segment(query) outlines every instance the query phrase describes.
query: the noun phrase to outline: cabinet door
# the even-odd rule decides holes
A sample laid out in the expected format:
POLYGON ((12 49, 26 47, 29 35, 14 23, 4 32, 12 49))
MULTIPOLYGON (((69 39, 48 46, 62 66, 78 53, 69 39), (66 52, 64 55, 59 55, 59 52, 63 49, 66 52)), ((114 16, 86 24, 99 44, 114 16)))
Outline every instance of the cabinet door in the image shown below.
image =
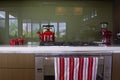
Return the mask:
POLYGON ((35 80, 34 77, 35 79, 34 75, 35 77, 34 73, 34 69, 8 69, 8 72, 9 80, 35 80))
POLYGON ((7 66, 7 54, 0 54, 0 68, 6 68, 7 66))
POLYGON ((119 70, 120 66, 120 54, 113 54, 113 58, 112 71, 112 80, 120 80, 120 68, 119 70))
POLYGON ((0 80, 9 80, 10 76, 9 78, 8 72, 8 69, 0 69, 0 80))
POLYGON ((8 68, 20 68, 22 69, 27 68, 25 69, 30 68, 28 69, 33 68, 34 68, 34 54, 8 54, 7 56, 7 60, 8 68))

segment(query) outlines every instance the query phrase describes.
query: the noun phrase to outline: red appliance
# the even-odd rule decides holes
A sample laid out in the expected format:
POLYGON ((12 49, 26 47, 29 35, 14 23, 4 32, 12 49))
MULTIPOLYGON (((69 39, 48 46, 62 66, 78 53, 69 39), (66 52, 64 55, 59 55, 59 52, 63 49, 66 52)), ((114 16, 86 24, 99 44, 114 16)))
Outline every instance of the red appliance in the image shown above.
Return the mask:
POLYGON ((16 45, 16 40, 15 39, 11 39, 9 43, 11 45, 16 45))
POLYGON ((111 40, 112 32, 107 29, 108 23, 106 22, 101 22, 103 23, 99 23, 101 24, 101 28, 102 40, 102 44, 104 44, 108 46, 109 45, 111 45, 111 40))
POLYGON ((24 41, 22 38, 19 38, 17 39, 18 45, 23 45, 24 41))
POLYGON ((11 45, 23 45, 24 44, 24 40, 21 38, 17 38, 19 39, 11 39, 9 43, 11 45))
POLYGON ((41 34, 39 30, 37 33, 39 37, 39 40, 40 38, 42 42, 54 42, 55 40, 54 27, 53 25, 43 25, 42 32, 41 34), (43 33, 43 31, 44 31, 44 32, 43 33))

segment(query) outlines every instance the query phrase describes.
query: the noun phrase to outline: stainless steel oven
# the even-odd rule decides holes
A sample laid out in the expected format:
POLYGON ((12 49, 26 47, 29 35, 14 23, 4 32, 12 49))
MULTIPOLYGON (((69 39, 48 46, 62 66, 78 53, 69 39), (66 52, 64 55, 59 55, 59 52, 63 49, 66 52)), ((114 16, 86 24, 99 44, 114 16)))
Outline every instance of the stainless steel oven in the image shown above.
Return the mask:
POLYGON ((59 53, 58 51, 58 54, 50 53, 52 54, 43 54, 45 53, 41 54, 36 54, 35 57, 35 80, 47 80, 47 79, 51 80, 55 80, 54 75, 55 77, 54 64, 54 58, 57 57, 72 57, 70 56, 75 57, 98 57, 98 62, 97 75, 96 80, 111 80, 111 76, 112 60, 112 52, 108 51, 110 52, 98 51, 88 51, 84 52, 70 52, 68 53, 64 52, 60 53, 62 52, 59 53))

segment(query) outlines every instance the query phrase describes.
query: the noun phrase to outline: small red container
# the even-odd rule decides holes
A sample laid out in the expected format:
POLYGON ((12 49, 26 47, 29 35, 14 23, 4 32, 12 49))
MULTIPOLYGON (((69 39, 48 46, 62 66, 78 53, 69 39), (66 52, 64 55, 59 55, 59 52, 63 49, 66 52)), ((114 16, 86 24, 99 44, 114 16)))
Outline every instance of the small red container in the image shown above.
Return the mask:
POLYGON ((18 45, 23 45, 24 44, 24 40, 21 38, 19 38, 17 39, 18 45))
POLYGON ((15 39, 11 39, 9 43, 11 45, 16 45, 16 40, 15 39))
POLYGON ((11 45, 23 45, 24 44, 24 40, 21 38, 17 38, 19 39, 11 39, 9 43, 11 45))

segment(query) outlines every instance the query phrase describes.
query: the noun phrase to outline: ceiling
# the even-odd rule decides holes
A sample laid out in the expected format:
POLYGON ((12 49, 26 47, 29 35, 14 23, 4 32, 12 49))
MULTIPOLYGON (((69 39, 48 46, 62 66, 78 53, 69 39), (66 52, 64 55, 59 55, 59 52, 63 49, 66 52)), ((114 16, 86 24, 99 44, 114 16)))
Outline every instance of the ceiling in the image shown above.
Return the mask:
POLYGON ((11 1, 9 2, 14 1, 117 1, 115 0, 0 0, 0 2, 3 1, 11 1))

